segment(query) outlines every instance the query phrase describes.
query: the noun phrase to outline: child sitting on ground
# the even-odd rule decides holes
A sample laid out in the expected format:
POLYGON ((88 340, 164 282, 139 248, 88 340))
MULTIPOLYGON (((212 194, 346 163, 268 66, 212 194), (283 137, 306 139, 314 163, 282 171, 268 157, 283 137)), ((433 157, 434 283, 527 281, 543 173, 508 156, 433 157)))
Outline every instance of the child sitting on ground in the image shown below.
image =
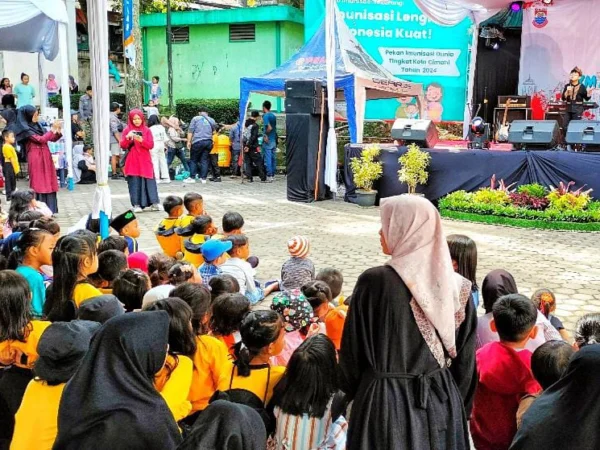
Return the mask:
POLYGON ((212 239, 203 244, 201 250, 204 262, 198 270, 202 278, 202 283, 208 285, 212 277, 223 274, 220 267, 226 260, 226 254, 232 247, 232 243, 229 241, 223 241, 212 239))
POLYGON ((240 292, 240 287, 238 282, 233 276, 226 274, 223 274, 213 277, 212 277, 208 285, 211 295, 211 301, 214 302, 216 298, 224 294, 232 294, 240 292))
POLYGON ((250 312, 251 306, 249 301, 244 295, 237 293, 231 294, 224 294, 217 297, 214 301, 212 307, 212 314, 210 320, 211 335, 223 342, 229 351, 230 355, 234 356, 234 345, 241 341, 239 330, 243 318, 250 312))
POLYGON ((110 250, 115 250, 119 251, 123 253, 127 256, 129 255, 128 245, 126 240, 121 236, 111 235, 101 241, 98 245, 98 251, 97 249, 99 255, 105 251, 110 250))
POLYGON ((170 257, 177 257, 181 250, 181 240, 176 233, 176 229, 179 225, 180 218, 183 213, 183 199, 177 196, 167 196, 163 203, 163 207, 168 216, 168 217, 162 220, 155 231, 156 238, 164 253, 170 257))
POLYGON ((127 242, 129 254, 131 254, 138 251, 138 246, 137 239, 140 235, 139 222, 131 209, 111 220, 110 226, 118 232, 120 236, 124 237, 127 242))
POLYGON ((189 238, 185 238, 184 242, 183 259, 191 263, 197 268, 201 266, 204 261, 201 251, 202 245, 216 234, 218 230, 214 225, 212 218, 207 215, 202 215, 195 218, 187 228, 192 231, 189 238))
POLYGON ((525 348, 527 341, 535 336, 538 329, 535 325, 538 311, 528 298, 519 294, 510 294, 502 297, 493 305, 493 318, 491 325, 499 335, 500 341, 487 344, 477 351, 476 356, 478 375, 478 383, 475 394, 471 420, 471 433, 477 450, 493 450, 508 449, 517 431, 515 419, 520 399, 527 394, 537 394, 542 388, 535 380, 531 371, 531 352, 525 348))
POLYGON ((315 279, 315 268, 313 262, 308 257, 310 250, 310 243, 307 237, 301 236, 296 236, 288 241, 288 249, 291 256, 283 265, 281 271, 281 275, 282 281, 280 287, 281 290, 290 291, 296 289, 300 289, 306 284, 315 279))
POLYGON ((92 285, 99 289, 104 294, 112 294, 113 283, 122 272, 128 269, 128 262, 124 253, 116 250, 108 250, 98 255, 98 271, 88 277, 92 285))
POLYGON ((345 299, 342 293, 343 284, 344 280, 342 273, 338 269, 332 268, 324 268, 319 271, 316 277, 316 280, 325 282, 330 288, 333 299, 331 302, 334 306, 340 306, 345 304, 345 299))
POLYGON ((137 269, 128 269, 120 274, 120 276, 114 281, 113 288, 113 295, 118 298, 124 306, 127 313, 142 309, 143 299, 150 288, 150 281, 148 275, 137 269))
POLYGON ((277 312, 283 318, 285 331, 284 346, 280 354, 272 357, 270 361, 272 365, 286 366, 294 351, 302 344, 309 334, 311 335, 319 333, 319 327, 316 323, 317 319, 314 315, 313 309, 305 297, 300 291, 295 290, 290 292, 285 291, 278 294, 274 297, 271 305, 271 309, 277 312))
POLYGON ((579 350, 586 346, 600 343, 600 313, 588 313, 580 318, 577 322, 575 330, 575 340, 574 347, 579 350))
MULTIPOLYGON (((243 229, 245 222, 243 218, 239 213, 230 211, 230 212, 225 213, 222 219, 222 238, 228 237, 228 236, 240 234, 244 234, 243 229)), ((254 268, 258 267, 259 262, 258 257, 254 256, 248 256, 245 260, 254 268)))
MULTIPOLYGON (((564 374, 575 351, 571 345, 564 341, 555 340, 546 342, 536 349, 531 358, 531 369, 534 377, 541 386, 544 391, 558 381, 564 374)), ((529 394, 521 399, 517 413, 517 428, 520 428, 523 416, 528 409, 539 396, 539 394, 529 394)))
POLYGON ((253 305, 267 297, 272 292, 278 288, 277 283, 273 283, 263 290, 256 282, 254 278, 255 271, 247 261, 246 261, 250 253, 248 238, 244 235, 239 234, 235 235, 231 235, 225 240, 232 243, 232 247, 228 253, 230 258, 225 261, 221 267, 222 273, 234 276, 237 280, 240 287, 240 292, 248 298, 253 305))
POLYGON ((332 302, 333 296, 327 284, 321 281, 313 281, 303 287, 302 291, 311 305, 317 318, 321 322, 325 324, 325 329, 326 333, 333 342, 339 352, 345 322, 348 310, 348 306, 343 304, 336 307, 332 302))
POLYGON ((180 238, 181 251, 184 252, 184 240, 193 235, 193 231, 190 225, 195 218, 202 215, 206 215, 204 208, 203 196, 194 192, 190 192, 185 195, 183 200, 185 208, 187 212, 185 215, 181 216, 176 229, 176 233, 180 238))
POLYGON ((559 318, 554 315, 556 308, 556 299, 554 294, 549 289, 538 289, 533 295, 531 299, 534 303, 539 311, 549 320, 551 324, 560 334, 563 339, 567 342, 571 342, 571 337, 559 318))

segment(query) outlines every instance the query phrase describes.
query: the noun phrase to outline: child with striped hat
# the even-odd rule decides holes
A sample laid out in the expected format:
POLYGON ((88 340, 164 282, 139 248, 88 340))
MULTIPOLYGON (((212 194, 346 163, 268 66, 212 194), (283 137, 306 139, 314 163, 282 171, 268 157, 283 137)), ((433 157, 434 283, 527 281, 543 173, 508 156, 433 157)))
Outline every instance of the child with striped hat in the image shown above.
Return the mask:
POLYGON ((310 250, 310 243, 308 238, 304 236, 294 236, 288 242, 288 250, 291 257, 283 264, 281 272, 281 278, 280 289, 283 291, 299 290, 306 284, 315 279, 315 268, 313 263, 308 257, 310 250))

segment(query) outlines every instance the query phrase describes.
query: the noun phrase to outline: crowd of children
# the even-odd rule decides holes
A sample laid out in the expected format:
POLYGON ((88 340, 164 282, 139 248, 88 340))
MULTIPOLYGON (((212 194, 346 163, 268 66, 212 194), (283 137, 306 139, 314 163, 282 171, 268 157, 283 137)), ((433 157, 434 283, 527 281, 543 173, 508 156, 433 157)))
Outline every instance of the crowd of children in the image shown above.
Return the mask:
MULTIPOLYGON (((137 448, 152 449, 196 448, 345 449, 351 407, 339 377, 338 353, 344 345, 344 327, 352 298, 343 298, 343 274, 333 267, 316 270, 310 256, 310 239, 305 236, 293 236, 287 244, 290 258, 282 264, 280 279, 262 283, 257 278, 258 258, 252 256, 243 218, 237 211, 224 214, 220 229, 205 208, 202 195, 168 196, 163 204, 166 215, 154 232, 163 252, 148 256, 139 250, 140 225, 132 210, 114 217, 110 224, 117 234, 102 240, 90 229, 98 225, 87 219, 85 228, 62 235, 59 226, 39 204, 20 191, 14 194, 9 217, 9 231, 0 244, 0 448, 21 449, 137 448), (253 307, 272 294, 267 310, 253 307), (245 429, 239 423, 254 424, 245 429)), ((557 299, 548 289, 536 291, 531 299, 520 294, 515 279, 505 270, 494 270, 485 277, 480 290, 477 281, 477 247, 467 236, 448 236, 448 249, 455 271, 471 282, 471 300, 485 309, 475 329, 477 382, 463 406, 476 449, 538 448, 528 433, 538 433, 534 414, 550 395, 568 404, 563 395, 572 395, 575 380, 584 378, 577 364, 598 369, 600 352, 582 349, 600 344, 600 314, 587 314, 577 324, 574 345, 555 314, 557 299)))

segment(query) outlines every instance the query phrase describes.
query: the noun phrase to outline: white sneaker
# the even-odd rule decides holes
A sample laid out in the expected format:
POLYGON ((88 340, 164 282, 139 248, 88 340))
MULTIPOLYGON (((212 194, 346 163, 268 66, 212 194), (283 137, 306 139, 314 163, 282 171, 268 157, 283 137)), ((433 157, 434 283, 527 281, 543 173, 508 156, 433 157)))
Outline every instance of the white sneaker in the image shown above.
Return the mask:
POLYGON ((143 212, 143 210, 140 206, 136 206, 133 208, 133 212, 135 213, 139 213, 143 212))
POLYGON ((162 178, 161 183, 166 184, 170 184, 171 182, 171 180, 169 179, 163 179, 162 178))
POLYGON ((203 184, 207 184, 207 180, 205 179, 201 179, 201 183, 203 184))
POLYGON ((156 204, 155 204, 151 206, 150 210, 153 211, 159 211, 161 210, 160 205, 156 204))
POLYGON ((190 184, 195 184, 196 182, 197 181, 193 178, 188 178, 184 180, 183 179, 183 183, 190 184))

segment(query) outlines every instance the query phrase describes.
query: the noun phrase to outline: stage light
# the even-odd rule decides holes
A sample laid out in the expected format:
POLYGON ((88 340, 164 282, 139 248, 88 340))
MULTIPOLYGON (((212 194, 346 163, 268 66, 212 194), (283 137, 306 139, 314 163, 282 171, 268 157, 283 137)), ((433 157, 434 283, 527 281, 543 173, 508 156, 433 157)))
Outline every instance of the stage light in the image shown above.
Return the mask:
POLYGON ((486 124, 482 118, 478 116, 471 120, 470 127, 472 132, 475 134, 479 135, 484 134, 485 130, 486 124))
POLYGON ((500 48, 500 44, 497 42, 496 42, 492 45, 492 49, 494 50, 498 50, 500 48))
POLYGON ((542 3, 546 5, 551 5, 553 4, 553 0, 542 0, 542 3))
POLYGON ((512 4, 511 2, 510 8, 512 12, 518 12, 520 11, 522 7, 522 3, 520 2, 513 2, 512 4))

